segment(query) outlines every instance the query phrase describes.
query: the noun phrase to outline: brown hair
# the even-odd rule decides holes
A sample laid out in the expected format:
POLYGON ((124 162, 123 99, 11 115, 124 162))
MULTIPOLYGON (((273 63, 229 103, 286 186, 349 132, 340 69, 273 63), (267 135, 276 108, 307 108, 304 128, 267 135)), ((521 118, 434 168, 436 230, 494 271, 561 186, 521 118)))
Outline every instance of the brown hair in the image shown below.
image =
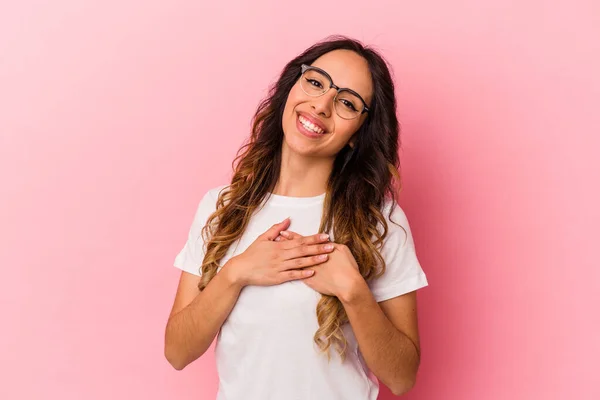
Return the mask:
MULTIPOLYGON (((335 242, 347 245, 356 259, 361 276, 367 281, 385 272, 385 264, 380 252, 388 227, 381 210, 387 197, 395 201, 395 193, 401 189, 398 152, 399 142, 399 125, 396 115, 396 102, 393 82, 386 61, 374 50, 351 38, 335 35, 315 44, 287 64, 276 83, 272 85, 266 98, 261 101, 253 118, 252 131, 248 142, 240 148, 232 165, 234 172, 231 183, 219 193, 215 211, 209 218, 202 232, 208 245, 201 269, 203 274, 198 288, 202 291, 217 272, 221 260, 232 243, 241 237, 253 213, 275 186, 279 177, 283 136, 282 117, 288 94, 299 78, 302 64, 310 64, 323 54, 338 49, 351 50, 362 56, 368 63, 373 82, 373 98, 369 113, 355 136, 354 150, 347 146, 337 154, 327 186, 319 232, 332 232, 335 242)), ((347 344, 341 326, 349 320, 338 297, 322 295, 316 310, 319 327, 314 336, 314 340, 318 347, 329 356, 329 349, 333 344, 343 358, 347 344)))

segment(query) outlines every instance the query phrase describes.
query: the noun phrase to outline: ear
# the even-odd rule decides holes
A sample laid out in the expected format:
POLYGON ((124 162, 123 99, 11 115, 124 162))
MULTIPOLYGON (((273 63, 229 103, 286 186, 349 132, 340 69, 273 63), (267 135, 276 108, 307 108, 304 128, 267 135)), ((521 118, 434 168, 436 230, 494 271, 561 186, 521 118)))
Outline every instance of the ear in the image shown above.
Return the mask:
POLYGON ((351 140, 348 142, 348 146, 349 145, 351 149, 354 149, 354 142, 355 141, 351 140))

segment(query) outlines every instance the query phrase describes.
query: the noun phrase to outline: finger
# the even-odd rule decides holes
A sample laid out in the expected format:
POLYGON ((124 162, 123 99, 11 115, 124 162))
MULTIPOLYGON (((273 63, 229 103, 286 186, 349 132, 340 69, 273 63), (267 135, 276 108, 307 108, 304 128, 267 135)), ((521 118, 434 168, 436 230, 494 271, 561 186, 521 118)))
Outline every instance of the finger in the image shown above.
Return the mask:
POLYGON ((282 271, 294 270, 312 266, 320 264, 326 262, 328 259, 328 254, 320 254, 316 255, 296 258, 285 261, 281 264, 282 271))
POLYGON ((286 236, 281 235, 281 232, 280 234, 274 241, 285 241, 292 240, 285 237, 286 236))
POLYGON ((277 236, 278 237, 273 240, 276 242, 284 241, 289 240, 280 234, 281 235, 277 236))
POLYGON ((286 282, 289 281, 308 278, 314 275, 314 270, 287 270, 289 271, 284 271, 280 273, 279 277, 280 283, 286 282))
POLYGON ((327 242, 329 241, 329 234, 318 234, 307 236, 303 236, 295 232, 287 230, 284 230, 279 234, 289 240, 294 242, 285 248, 292 248, 298 246, 305 245, 309 245, 327 242))
POLYGON ((285 230, 280 232, 280 235, 286 238, 287 239, 295 239, 301 237, 299 234, 289 230, 285 230))
POLYGON ((315 255, 331 253, 335 248, 334 243, 321 243, 319 244, 303 244, 289 248, 284 248, 282 259, 284 260, 288 260, 315 255))
POLYGON ((259 236, 261 239, 268 240, 273 240, 279 235, 281 231, 286 229, 289 227, 290 223, 290 219, 289 217, 279 223, 275 224, 265 232, 259 236))

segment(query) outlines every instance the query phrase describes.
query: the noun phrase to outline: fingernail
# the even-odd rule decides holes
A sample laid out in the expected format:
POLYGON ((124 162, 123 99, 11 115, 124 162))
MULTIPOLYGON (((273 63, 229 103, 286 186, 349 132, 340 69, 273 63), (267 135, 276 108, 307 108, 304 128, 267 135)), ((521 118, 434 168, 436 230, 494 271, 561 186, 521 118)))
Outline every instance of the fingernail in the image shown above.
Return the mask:
POLYGON ((281 235, 285 237, 288 237, 289 236, 289 232, 287 231, 281 231, 280 234, 281 235))
POLYGON ((331 244, 328 244, 324 245, 324 249, 327 250, 332 250, 334 248, 333 244, 329 243, 331 244))
POLYGON ((327 234, 321 234, 320 237, 321 240, 325 240, 329 238, 329 235, 327 234))
POLYGON ((321 254, 323 255, 318 255, 317 258, 319 260, 323 260, 327 259, 328 255, 326 254, 321 254))
POLYGON ((310 276, 314 274, 314 270, 304 270, 303 273, 304 276, 310 276))

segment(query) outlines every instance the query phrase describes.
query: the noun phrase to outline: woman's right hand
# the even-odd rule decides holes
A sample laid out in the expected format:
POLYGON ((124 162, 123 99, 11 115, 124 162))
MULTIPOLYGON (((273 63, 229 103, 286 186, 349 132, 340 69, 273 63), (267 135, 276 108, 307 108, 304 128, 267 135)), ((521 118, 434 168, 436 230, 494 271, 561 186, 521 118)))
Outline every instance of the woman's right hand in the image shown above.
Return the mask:
POLYGON ((284 282, 311 277, 314 271, 302 270, 303 268, 320 264, 326 261, 329 253, 333 251, 333 244, 329 242, 329 237, 325 234, 298 237, 294 239, 279 241, 275 241, 281 231, 286 230, 290 224, 289 218, 279 223, 274 225, 261 235, 242 253, 230 259, 224 267, 228 268, 234 282, 242 286, 252 285, 265 286, 276 285, 284 282))

